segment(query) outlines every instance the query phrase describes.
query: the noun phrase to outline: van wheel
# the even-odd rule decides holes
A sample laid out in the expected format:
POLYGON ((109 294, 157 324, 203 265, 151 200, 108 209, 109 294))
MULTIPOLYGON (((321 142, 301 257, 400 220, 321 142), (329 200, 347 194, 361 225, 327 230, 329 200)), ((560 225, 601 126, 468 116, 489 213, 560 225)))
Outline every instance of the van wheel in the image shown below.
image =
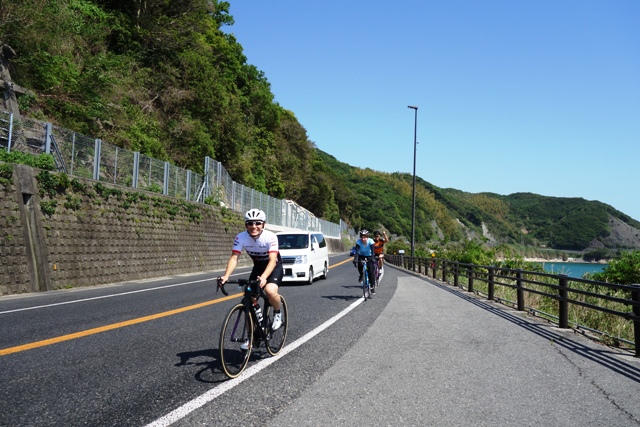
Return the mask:
POLYGON ((327 278, 328 272, 328 266, 326 262, 325 262, 322 276, 321 277, 323 280, 327 278))
POLYGON ((307 284, 310 285, 314 284, 313 283, 313 277, 314 272, 313 271, 313 267, 310 267, 309 272, 307 284))

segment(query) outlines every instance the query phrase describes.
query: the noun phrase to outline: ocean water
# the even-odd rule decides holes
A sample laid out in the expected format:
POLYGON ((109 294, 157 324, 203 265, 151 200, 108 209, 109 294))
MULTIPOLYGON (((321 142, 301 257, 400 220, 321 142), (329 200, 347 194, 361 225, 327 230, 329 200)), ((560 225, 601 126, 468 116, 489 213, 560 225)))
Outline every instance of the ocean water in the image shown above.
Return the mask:
POLYGON ((608 264, 590 263, 562 262, 544 262, 543 265, 545 272, 556 274, 565 274, 571 277, 580 278, 586 273, 598 272, 603 270, 608 264))

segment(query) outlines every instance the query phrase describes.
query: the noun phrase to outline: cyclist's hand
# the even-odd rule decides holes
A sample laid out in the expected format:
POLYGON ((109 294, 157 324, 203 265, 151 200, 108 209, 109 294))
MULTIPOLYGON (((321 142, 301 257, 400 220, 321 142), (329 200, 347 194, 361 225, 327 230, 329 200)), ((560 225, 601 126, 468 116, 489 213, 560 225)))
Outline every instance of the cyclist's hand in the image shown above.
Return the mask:
POLYGON ((228 280, 228 276, 224 276, 220 277, 221 276, 217 277, 217 283, 216 294, 220 289, 224 295, 227 296, 228 294, 229 293, 225 290, 224 285, 227 281, 228 280))
POLYGON ((261 278, 263 277, 258 276, 257 278, 260 282, 260 288, 264 288, 266 285, 266 281, 267 283, 266 279, 261 278))

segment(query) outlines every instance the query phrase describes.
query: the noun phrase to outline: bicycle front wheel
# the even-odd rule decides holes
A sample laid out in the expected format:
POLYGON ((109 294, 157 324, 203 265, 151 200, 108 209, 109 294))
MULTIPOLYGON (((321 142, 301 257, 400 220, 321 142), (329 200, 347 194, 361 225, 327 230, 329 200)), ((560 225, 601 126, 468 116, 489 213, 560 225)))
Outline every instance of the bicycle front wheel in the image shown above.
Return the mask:
POLYGON ((280 309, 282 321, 282 325, 276 331, 272 330, 273 317, 275 313, 273 307, 269 305, 266 312, 266 324, 267 332, 266 347, 269 354, 273 356, 277 355, 283 347, 285 342, 288 330, 288 310, 285 298, 280 295, 280 309))
POLYGON ((219 349, 220 353, 220 361, 224 372, 230 378, 234 378, 240 375, 247 365, 249 360, 253 343, 253 332, 254 334, 253 320, 245 308, 243 304, 238 304, 230 310, 223 323, 220 335, 219 349), (248 348, 245 350, 241 348, 242 345, 248 342, 248 348))
POLYGON ((363 269, 363 280, 364 278, 362 285, 364 299, 366 300, 371 297, 368 273, 367 269, 363 269))

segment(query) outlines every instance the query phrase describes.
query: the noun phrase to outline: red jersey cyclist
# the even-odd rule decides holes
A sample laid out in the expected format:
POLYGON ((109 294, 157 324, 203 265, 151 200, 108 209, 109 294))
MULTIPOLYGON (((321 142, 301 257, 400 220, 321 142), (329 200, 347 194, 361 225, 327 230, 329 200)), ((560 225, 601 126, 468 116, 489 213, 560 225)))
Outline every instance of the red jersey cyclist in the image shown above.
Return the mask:
POLYGON ((278 288, 282 280, 284 273, 282 262, 278 246, 278 240, 276 234, 264 228, 266 221, 266 215, 261 209, 251 209, 245 213, 245 221, 246 231, 240 232, 235 238, 232 250, 232 254, 229 260, 224 275, 220 278, 223 285, 235 269, 243 248, 252 259, 254 265, 248 280, 260 280, 260 286, 264 291, 271 305, 274 309, 274 315, 272 329, 275 330, 281 327, 282 323, 280 308, 280 296, 278 292, 278 288))
POLYGON ((384 238, 380 238, 381 234, 379 231, 374 231, 374 251, 375 257, 378 261, 379 270, 382 272, 383 266, 384 250, 384 246, 388 241, 387 235, 385 231, 381 232, 384 234, 384 238))

